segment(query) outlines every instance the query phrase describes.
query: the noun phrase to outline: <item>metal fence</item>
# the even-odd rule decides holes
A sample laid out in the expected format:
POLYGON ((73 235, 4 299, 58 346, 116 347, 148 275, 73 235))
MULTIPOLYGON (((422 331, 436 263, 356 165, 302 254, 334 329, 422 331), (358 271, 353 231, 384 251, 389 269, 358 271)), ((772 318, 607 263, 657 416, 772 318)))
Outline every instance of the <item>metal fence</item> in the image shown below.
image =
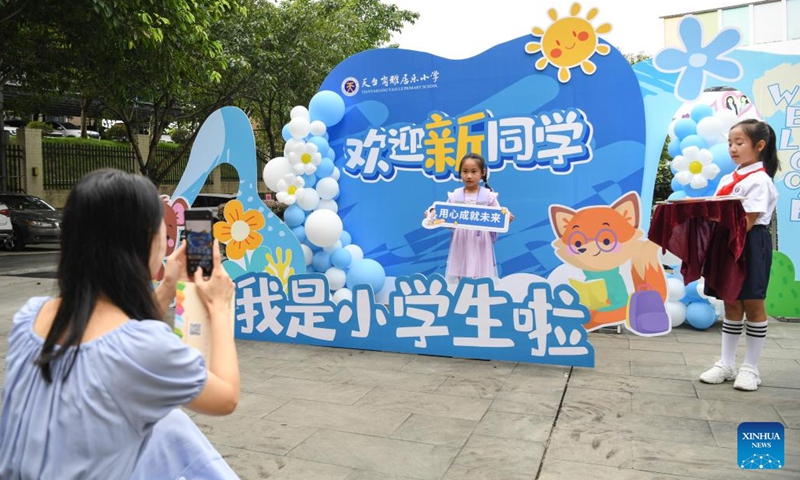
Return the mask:
MULTIPOLYGON (((180 180, 187 166, 189 158, 189 153, 187 152, 179 158, 174 166, 161 181, 162 184, 177 184, 180 180)), ((181 150, 177 148, 158 146, 156 149, 156 163, 160 163, 164 161, 171 163, 181 150)), ((206 183, 211 182, 208 179, 206 183)))
POLYGON ((134 154, 129 146, 112 147, 75 144, 42 142, 44 189, 71 189, 75 183, 87 173, 96 170, 104 168, 113 168, 129 172, 134 172, 134 154))
POLYGON ((23 193, 26 191, 25 162, 24 153, 22 147, 18 145, 5 144, 6 168, 6 192, 23 193))

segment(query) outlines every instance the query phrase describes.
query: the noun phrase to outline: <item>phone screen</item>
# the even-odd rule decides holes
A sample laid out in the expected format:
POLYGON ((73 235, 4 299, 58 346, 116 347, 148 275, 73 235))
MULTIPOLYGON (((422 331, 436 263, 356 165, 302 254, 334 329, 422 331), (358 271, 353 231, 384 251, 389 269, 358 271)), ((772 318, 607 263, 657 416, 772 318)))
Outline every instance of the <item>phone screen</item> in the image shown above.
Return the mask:
POLYGON ((213 246, 212 223, 210 218, 206 219, 191 219, 187 218, 185 224, 185 237, 187 244, 186 252, 187 258, 187 273, 192 278, 197 267, 201 267, 204 275, 208 276, 212 273, 213 263, 212 250, 213 246))

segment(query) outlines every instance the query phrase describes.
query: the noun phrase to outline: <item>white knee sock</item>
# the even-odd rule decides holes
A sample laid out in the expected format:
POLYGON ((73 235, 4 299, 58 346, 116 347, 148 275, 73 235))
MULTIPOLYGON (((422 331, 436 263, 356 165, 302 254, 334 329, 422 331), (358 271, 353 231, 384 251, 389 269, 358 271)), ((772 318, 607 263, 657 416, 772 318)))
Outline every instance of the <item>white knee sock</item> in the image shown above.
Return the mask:
POLYGON ((760 322, 754 322, 746 321, 746 351, 744 363, 757 368, 758 361, 763 349, 767 332, 768 321, 767 320, 760 322))
POLYGON ((722 329, 722 347, 721 360, 724 365, 734 367, 735 365, 735 357, 739 339, 743 329, 743 322, 735 322, 724 318, 722 329))

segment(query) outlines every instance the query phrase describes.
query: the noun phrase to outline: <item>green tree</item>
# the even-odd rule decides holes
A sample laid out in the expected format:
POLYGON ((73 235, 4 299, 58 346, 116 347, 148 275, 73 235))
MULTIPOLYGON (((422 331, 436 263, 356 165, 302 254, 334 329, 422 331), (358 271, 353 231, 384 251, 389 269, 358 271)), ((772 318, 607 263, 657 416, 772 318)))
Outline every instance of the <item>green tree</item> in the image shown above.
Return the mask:
MULTIPOLYGON (((230 46, 249 67, 252 74, 242 92, 240 104, 259 124, 259 140, 271 157, 279 155, 283 145, 280 128, 288 121, 291 108, 296 105, 307 105, 329 72, 339 63, 348 57, 359 52, 388 45, 391 35, 417 19, 418 14, 378 0, 285 0, 276 4, 251 0, 253 4, 249 6, 248 26, 234 25, 228 27, 231 40, 244 38, 244 41, 236 41, 230 46)), ((243 70, 236 72, 229 70, 232 75, 247 71, 243 70)))
POLYGON ((146 161, 135 140, 135 133, 149 130, 151 137, 148 158, 155 159, 155 148, 164 128, 177 114, 179 105, 187 111, 195 111, 195 107, 184 87, 192 81, 218 82, 227 65, 222 56, 221 44, 213 35, 213 27, 221 18, 242 16, 247 13, 238 0, 87 0, 68 2, 57 0, 10 0, 0 8, 0 87, 12 80, 33 91, 66 92, 80 96, 86 105, 93 99, 99 100, 111 114, 124 122, 141 171, 158 183, 166 171, 146 161))

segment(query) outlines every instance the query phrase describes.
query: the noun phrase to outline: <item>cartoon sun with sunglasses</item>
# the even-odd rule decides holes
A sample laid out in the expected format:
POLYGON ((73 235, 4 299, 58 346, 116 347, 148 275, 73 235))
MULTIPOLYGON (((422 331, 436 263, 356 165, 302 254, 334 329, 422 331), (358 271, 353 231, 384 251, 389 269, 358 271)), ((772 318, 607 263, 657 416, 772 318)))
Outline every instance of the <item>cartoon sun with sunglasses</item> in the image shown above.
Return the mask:
POLYGON ((596 71, 596 66, 590 59, 595 53, 606 55, 612 50, 608 44, 598 44, 598 34, 603 34, 611 31, 611 25, 607 23, 602 24, 596 30, 590 22, 598 13, 598 8, 593 8, 588 12, 586 20, 577 16, 581 10, 580 4, 574 3, 570 10, 570 16, 559 19, 555 9, 550 9, 547 14, 555 22, 545 31, 538 27, 532 29, 533 36, 541 37, 539 41, 533 41, 525 44, 525 52, 532 54, 542 51, 543 56, 535 64, 536 70, 544 70, 549 63, 558 68, 558 80, 562 83, 568 82, 571 77, 570 69, 579 66, 585 74, 590 75, 596 71))

